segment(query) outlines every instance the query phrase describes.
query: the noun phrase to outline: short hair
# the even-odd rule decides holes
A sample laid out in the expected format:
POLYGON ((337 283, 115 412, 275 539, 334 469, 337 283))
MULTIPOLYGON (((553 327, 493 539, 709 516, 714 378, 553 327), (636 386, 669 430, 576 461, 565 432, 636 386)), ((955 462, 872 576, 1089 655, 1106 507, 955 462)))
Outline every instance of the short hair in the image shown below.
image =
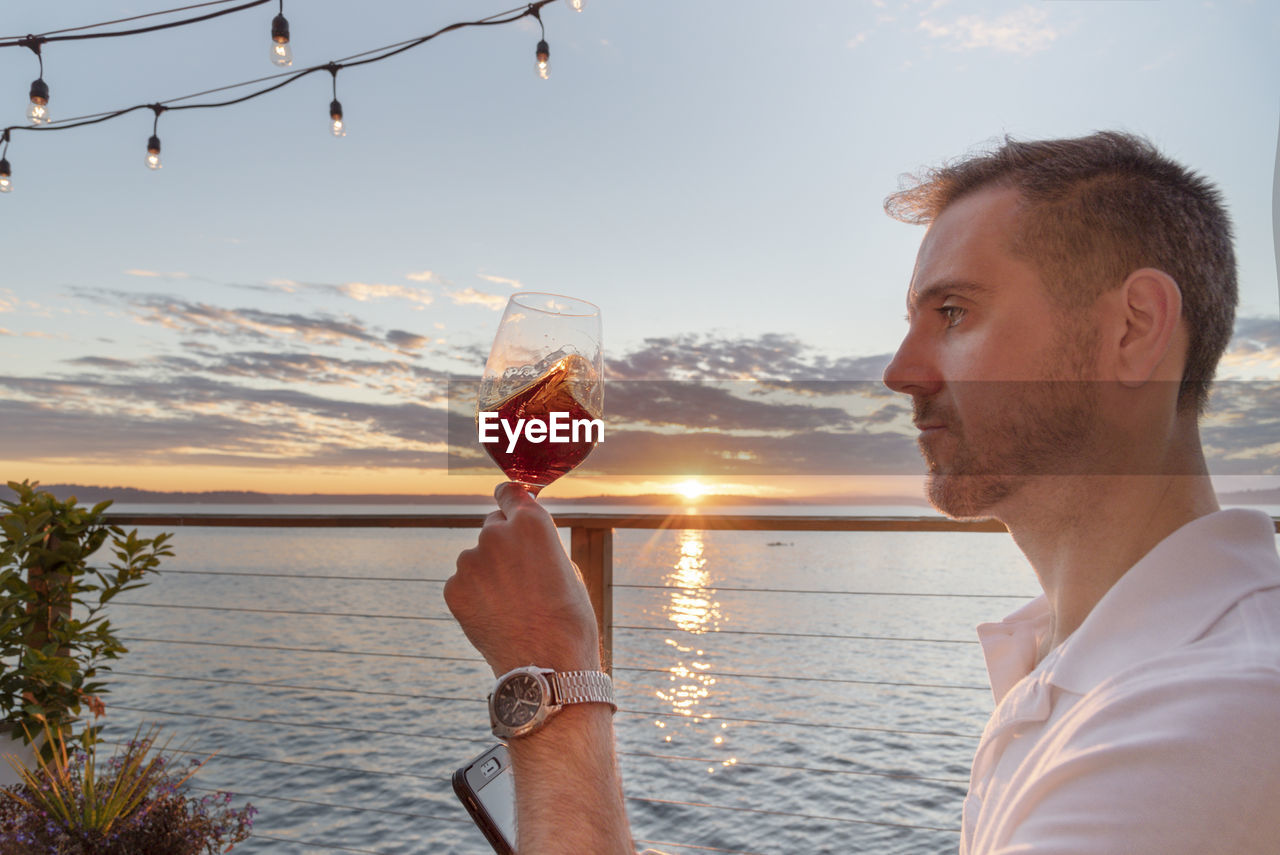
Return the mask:
POLYGON ((1068 307, 1091 305, 1101 294, 1120 286, 1130 273, 1147 266, 1164 271, 1179 285, 1189 338, 1186 362, 1177 400, 1177 411, 1203 413, 1216 366, 1231 337, 1237 301, 1237 276, 1231 224, 1218 189, 1209 181, 1161 154, 1149 140, 1127 133, 1106 131, 1079 138, 1021 142, 1005 136, 1003 145, 907 178, 901 189, 885 199, 885 211, 897 220, 917 224, 929 224, 948 206, 963 196, 995 186, 1019 190, 1024 211, 1010 251, 1034 264, 1054 300, 1068 307))

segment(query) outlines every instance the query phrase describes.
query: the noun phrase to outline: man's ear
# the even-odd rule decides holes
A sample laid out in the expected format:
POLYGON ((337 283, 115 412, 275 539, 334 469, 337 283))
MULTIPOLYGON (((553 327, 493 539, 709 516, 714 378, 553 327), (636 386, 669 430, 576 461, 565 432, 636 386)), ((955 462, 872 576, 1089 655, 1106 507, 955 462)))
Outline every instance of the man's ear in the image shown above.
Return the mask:
POLYGON ((1164 272, 1153 268, 1142 268, 1131 273, 1122 284, 1116 305, 1122 314, 1123 330, 1115 352, 1117 379, 1126 386, 1138 387, 1153 379, 1180 378, 1185 357, 1170 353, 1181 319, 1182 298, 1180 289, 1174 279, 1164 272))

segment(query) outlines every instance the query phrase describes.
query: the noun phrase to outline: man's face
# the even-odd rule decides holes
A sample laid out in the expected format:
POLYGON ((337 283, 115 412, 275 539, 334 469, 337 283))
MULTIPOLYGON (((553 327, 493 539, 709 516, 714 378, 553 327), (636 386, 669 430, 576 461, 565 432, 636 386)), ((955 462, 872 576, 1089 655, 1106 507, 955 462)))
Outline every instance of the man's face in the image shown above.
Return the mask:
POLYGON ((908 332, 883 378, 891 389, 911 395, 920 448, 927 463, 929 499, 942 512, 955 517, 998 516, 1032 479, 1079 470, 1081 453, 1093 440, 1097 427, 1098 401, 1091 384, 1080 380, 1090 376, 1094 351, 1089 317, 1074 317, 1051 300, 1034 266, 1009 252, 1019 210, 1017 191, 995 188, 978 192, 954 202, 934 221, 922 242, 908 296, 908 332))

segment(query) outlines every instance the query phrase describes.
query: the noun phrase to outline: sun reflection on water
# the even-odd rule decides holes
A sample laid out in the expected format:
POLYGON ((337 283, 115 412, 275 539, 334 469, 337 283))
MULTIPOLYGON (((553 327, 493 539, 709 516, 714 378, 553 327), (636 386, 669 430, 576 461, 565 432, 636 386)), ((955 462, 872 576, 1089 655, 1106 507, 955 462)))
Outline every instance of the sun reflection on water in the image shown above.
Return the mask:
POLYGON ((709 586, 710 574, 706 568, 705 549, 702 531, 686 530, 681 532, 680 554, 671 572, 663 580, 672 588, 670 602, 665 609, 670 621, 680 629, 694 634, 717 630, 720 623, 719 603, 712 600, 714 592, 709 586))
MULTIPOLYGON (((671 572, 664 577, 664 583, 670 587, 669 599, 663 608, 668 620, 683 632, 695 635, 717 632, 723 619, 707 567, 703 531, 685 530, 680 532, 679 553, 671 572)), ((706 652, 695 644, 686 644, 676 638, 666 638, 665 643, 677 653, 679 658, 669 668, 669 686, 656 690, 655 695, 669 706, 674 713, 685 718, 685 728, 705 723, 712 716, 710 712, 698 710, 699 705, 710 698, 717 679, 710 674, 712 663, 706 652)), ((711 742, 716 747, 724 747, 727 724, 722 722, 711 742)), ((670 723, 664 719, 657 719, 654 725, 661 730, 668 730, 670 723)), ((736 758, 729 758, 722 765, 727 767, 736 763, 736 758)), ((671 743, 675 734, 667 733, 663 742, 671 743)), ((715 767, 708 767, 708 773, 713 772, 715 767)))

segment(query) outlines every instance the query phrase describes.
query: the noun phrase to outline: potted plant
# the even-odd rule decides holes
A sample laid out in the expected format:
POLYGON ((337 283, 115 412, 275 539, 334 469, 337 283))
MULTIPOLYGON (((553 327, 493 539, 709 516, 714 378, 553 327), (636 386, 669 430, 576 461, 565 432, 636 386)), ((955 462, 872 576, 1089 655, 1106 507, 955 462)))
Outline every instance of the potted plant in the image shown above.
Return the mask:
POLYGON ((63 738, 53 730, 44 730, 50 757, 41 757, 34 772, 14 763, 23 783, 0 790, 0 850, 8 855, 141 855, 146 852, 167 855, 211 855, 227 851, 250 836, 255 809, 251 804, 238 809, 231 807, 232 794, 218 791, 197 799, 186 792, 185 783, 209 760, 192 760, 185 768, 155 746, 156 729, 140 733, 104 764, 98 762, 96 742, 81 751, 69 751, 63 738))
MULTIPOLYGON (((73 496, 64 502, 27 481, 7 483, 16 498, 0 502, 0 668, 0 756, 48 732, 63 744, 73 739, 90 748, 99 728, 78 723, 85 708, 99 716, 104 712, 101 696, 106 690, 100 676, 127 650, 116 636, 103 610, 115 595, 145 585, 144 576, 155 571, 162 557, 171 556, 168 533, 145 539, 105 523, 102 515, 111 502, 103 502, 89 509, 79 506, 73 496), (113 559, 106 568, 90 565, 90 558, 108 543, 113 559)), ((44 758, 52 760, 53 742, 45 741, 44 758)))

